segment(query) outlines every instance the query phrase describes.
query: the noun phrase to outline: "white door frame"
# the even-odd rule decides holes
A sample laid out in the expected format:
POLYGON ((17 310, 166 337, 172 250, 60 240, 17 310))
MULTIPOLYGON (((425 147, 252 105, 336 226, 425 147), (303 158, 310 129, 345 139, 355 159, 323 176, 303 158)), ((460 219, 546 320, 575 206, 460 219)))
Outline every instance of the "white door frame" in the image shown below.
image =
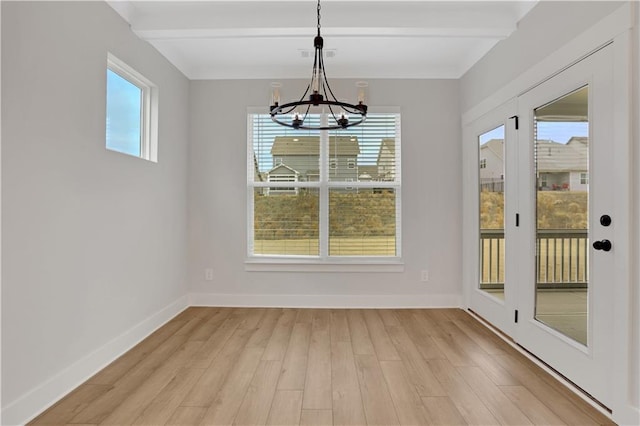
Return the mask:
POLYGON ((465 220, 463 224, 463 233, 465 240, 463 247, 463 257, 464 261, 463 278, 466 306, 487 321, 508 335, 512 335, 514 331, 512 317, 517 299, 516 288, 509 285, 514 269, 509 267, 517 260, 510 249, 511 237, 515 227, 515 214, 517 207, 515 193, 518 187, 515 167, 517 160, 517 135, 515 131, 514 121, 508 118, 516 114, 516 100, 512 99, 464 127, 463 132, 463 143, 465 147, 463 151, 463 212, 475 212, 474 220, 465 220), (505 254, 505 299, 502 301, 479 289, 479 259, 480 255, 479 244, 480 239, 479 224, 479 174, 478 137, 483 134, 502 125, 505 130, 504 160, 505 168, 505 204, 504 208, 505 254))

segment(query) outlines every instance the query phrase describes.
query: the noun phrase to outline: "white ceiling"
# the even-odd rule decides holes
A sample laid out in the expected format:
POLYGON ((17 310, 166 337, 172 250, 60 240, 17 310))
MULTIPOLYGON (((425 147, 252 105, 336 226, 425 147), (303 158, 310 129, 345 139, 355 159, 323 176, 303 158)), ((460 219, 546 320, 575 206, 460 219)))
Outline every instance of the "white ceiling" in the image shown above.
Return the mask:
MULTIPOLYGON (((331 51, 336 55, 325 59, 328 78, 459 78, 498 42, 507 37, 515 30, 519 21, 535 5, 537 1, 407 1, 323 0, 321 4, 321 24, 326 52, 331 51)), ((316 0, 156 1, 107 1, 128 22, 136 34, 150 43, 190 79, 255 79, 310 78, 313 57, 303 57, 304 50, 313 54, 313 41, 316 31, 316 0)))

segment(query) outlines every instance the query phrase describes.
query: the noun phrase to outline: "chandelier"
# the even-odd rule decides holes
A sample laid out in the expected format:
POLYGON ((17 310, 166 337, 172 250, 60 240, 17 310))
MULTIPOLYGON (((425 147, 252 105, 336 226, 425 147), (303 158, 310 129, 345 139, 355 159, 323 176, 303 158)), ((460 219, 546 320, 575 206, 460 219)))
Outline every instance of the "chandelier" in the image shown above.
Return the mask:
POLYGON ((320 0, 318 0, 317 11, 317 35, 314 40, 315 55, 311 80, 300 100, 280 105, 279 84, 273 85, 272 102, 270 113, 272 120, 280 125, 296 129, 315 130, 328 130, 343 129, 361 124, 366 120, 367 106, 364 102, 364 96, 366 83, 359 83, 358 104, 351 104, 337 100, 330 87, 326 76, 323 58, 323 39, 320 32, 321 27, 320 22, 321 12, 320 0), (327 106, 331 118, 328 123, 316 125, 305 122, 312 106, 327 106))

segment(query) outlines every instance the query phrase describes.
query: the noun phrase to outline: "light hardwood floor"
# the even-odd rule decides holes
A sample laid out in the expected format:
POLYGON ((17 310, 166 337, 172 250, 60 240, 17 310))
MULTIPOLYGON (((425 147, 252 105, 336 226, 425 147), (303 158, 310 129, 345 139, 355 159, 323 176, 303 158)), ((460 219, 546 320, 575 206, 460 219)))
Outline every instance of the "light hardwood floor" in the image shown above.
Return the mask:
POLYGON ((414 310, 261 309, 255 308, 189 308, 39 416, 30 424, 196 425, 204 424, 275 425, 419 425, 500 424, 581 425, 612 424, 609 420, 524 357, 464 311, 455 309, 414 310))

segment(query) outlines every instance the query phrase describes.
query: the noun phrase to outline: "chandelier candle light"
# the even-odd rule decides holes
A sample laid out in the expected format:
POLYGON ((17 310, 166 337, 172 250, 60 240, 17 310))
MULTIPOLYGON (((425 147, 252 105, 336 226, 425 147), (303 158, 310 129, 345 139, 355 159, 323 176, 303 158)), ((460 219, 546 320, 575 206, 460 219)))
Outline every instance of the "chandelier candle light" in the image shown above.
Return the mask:
POLYGON ((279 83, 272 84, 272 104, 269 109, 272 120, 280 125, 296 129, 315 130, 326 130, 343 129, 361 124, 366 120, 367 108, 365 101, 365 90, 367 86, 367 82, 358 82, 358 105, 351 104, 337 100, 330 87, 326 76, 323 58, 323 39, 320 33, 320 0, 318 0, 317 13, 317 35, 314 39, 315 56, 311 80, 300 100, 280 105, 279 83), (333 121, 326 124, 314 125, 304 123, 312 106, 327 106, 333 121), (310 98, 305 100, 308 93, 310 98), (299 109, 304 111, 302 114, 299 109))

